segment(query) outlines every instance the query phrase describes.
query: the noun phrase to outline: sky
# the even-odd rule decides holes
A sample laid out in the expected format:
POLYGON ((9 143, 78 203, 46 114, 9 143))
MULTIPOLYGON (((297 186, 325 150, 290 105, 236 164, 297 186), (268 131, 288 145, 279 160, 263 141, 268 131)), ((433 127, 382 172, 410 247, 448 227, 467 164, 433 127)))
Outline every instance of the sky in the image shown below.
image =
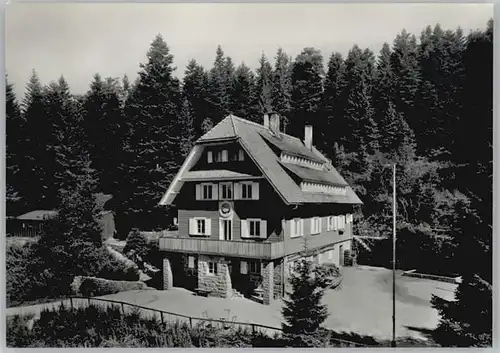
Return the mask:
POLYGON ((235 64, 243 62, 253 69, 257 68, 259 58, 263 52, 272 62, 279 46, 294 57, 305 47, 314 47, 322 51, 325 63, 332 52, 338 51, 345 56, 354 44, 378 52, 384 42, 392 43, 396 35, 404 28, 418 37, 425 26, 440 23, 444 29, 455 29, 460 26, 466 32, 485 28, 488 20, 493 17, 493 4, 411 3, 389 4, 334 3, 328 4, 234 4, 220 3, 158 4, 118 3, 98 4, 17 3, 6 6, 5 36, 6 66, 9 82, 14 84, 16 93, 20 98, 33 69, 37 71, 43 85, 64 75, 73 93, 82 94, 87 90, 94 74, 99 73, 103 76, 121 77, 126 73, 132 81, 136 78, 140 63, 146 61, 146 52, 157 33, 161 33, 174 56, 177 76, 181 77, 189 60, 193 58, 208 69, 212 66, 217 45, 221 45, 226 55, 230 56, 235 64))

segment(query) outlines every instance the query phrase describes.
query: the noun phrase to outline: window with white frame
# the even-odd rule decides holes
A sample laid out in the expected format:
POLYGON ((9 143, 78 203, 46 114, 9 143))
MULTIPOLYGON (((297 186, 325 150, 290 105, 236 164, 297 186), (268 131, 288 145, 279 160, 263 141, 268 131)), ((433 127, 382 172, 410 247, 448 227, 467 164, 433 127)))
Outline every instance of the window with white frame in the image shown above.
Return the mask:
POLYGON ((249 272, 255 274, 260 274, 261 272, 261 262, 259 261, 251 261, 247 264, 249 265, 249 272))
POLYGON ((248 220, 248 226, 249 236, 252 237, 260 237, 261 225, 261 221, 259 220, 248 220))
POLYGON ((210 235, 211 233, 211 220, 208 218, 199 217, 189 218, 189 234, 192 235, 210 235))
POLYGON ((207 163, 212 163, 213 161, 213 152, 211 151, 207 151, 207 163))
POLYGON ((231 200, 233 197, 233 184, 229 182, 227 183, 220 183, 219 186, 219 199, 222 200, 231 200))
POLYGON ((241 221, 241 238, 260 238, 265 239, 267 236, 267 223, 265 220, 257 219, 245 219, 241 221))
POLYGON ((213 197, 213 188, 212 184, 203 184, 201 185, 202 189, 201 199, 204 200, 211 200, 213 197))
POLYGON ((228 160, 228 150, 219 150, 221 151, 217 151, 215 159, 216 162, 227 162, 228 160))
POLYGON ((321 218, 319 217, 313 217, 315 218, 311 218, 311 234, 319 234, 321 231, 321 218))
POLYGON ((217 274, 217 263, 214 261, 208 261, 207 263, 208 267, 207 265, 208 274, 215 275, 217 274))
POLYGON ((346 220, 345 216, 339 216, 337 217, 338 225, 338 229, 342 231, 345 229, 345 218, 346 220))
POLYGON ((239 150, 234 150, 231 155, 231 160, 234 161, 244 161, 244 153, 242 149, 237 149, 239 150))
POLYGON ((337 217, 335 216, 329 216, 327 219, 327 231, 333 231, 337 230, 337 217))
POLYGON ((241 186, 241 198, 244 199, 252 199, 252 183, 242 183, 241 186))
POLYGON ((291 224, 290 231, 290 235, 292 238, 297 237, 303 236, 304 234, 304 224, 303 219, 295 218, 297 219, 292 219, 290 223, 291 224))

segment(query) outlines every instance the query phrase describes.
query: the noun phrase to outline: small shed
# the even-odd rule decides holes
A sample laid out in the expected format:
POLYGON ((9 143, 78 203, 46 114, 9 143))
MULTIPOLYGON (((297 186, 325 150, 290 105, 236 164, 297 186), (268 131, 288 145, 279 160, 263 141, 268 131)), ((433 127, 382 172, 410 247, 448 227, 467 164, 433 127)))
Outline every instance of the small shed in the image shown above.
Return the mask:
MULTIPOLYGON (((57 211, 53 210, 34 210, 16 217, 7 217, 6 228, 7 232, 7 236, 26 237, 35 237, 39 235, 42 228, 43 222, 53 218, 57 215, 57 211)), ((103 241, 113 236, 116 231, 113 211, 105 210, 100 213, 99 222, 102 228, 102 235, 103 241)), ((112 195, 102 194, 96 194, 96 202, 99 207, 104 207, 105 203, 111 199, 112 195)))

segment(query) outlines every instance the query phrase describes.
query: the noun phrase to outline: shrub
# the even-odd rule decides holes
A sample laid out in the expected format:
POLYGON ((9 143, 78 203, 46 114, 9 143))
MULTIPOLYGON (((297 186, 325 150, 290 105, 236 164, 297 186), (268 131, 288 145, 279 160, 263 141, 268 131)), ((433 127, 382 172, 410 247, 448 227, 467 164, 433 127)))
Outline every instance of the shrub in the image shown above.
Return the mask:
POLYGON ((334 264, 322 264, 320 265, 316 265, 313 272, 315 276, 317 284, 324 289, 328 288, 332 289, 337 288, 340 284, 342 278, 338 267, 334 264))
POLYGON ((30 295, 31 285, 33 282, 28 269, 30 261, 32 260, 31 247, 30 245, 23 246, 15 245, 7 247, 6 256, 6 291, 7 307, 15 305, 22 301, 30 295))
POLYGON ((75 294, 81 294, 84 296, 96 296, 116 293, 124 291, 148 289, 148 287, 143 282, 133 281, 116 281, 93 277, 86 277, 76 276, 71 286, 72 289, 75 294))
POLYGON ((123 250, 124 254, 138 264, 141 265, 145 259, 149 249, 149 245, 147 240, 145 236, 141 234, 138 229, 133 229, 129 235, 125 246, 123 250))
POLYGON ((114 257, 106 248, 100 248, 99 265, 99 271, 95 274, 97 278, 98 277, 112 280, 135 281, 139 280, 139 271, 136 265, 127 265, 123 262, 114 257))

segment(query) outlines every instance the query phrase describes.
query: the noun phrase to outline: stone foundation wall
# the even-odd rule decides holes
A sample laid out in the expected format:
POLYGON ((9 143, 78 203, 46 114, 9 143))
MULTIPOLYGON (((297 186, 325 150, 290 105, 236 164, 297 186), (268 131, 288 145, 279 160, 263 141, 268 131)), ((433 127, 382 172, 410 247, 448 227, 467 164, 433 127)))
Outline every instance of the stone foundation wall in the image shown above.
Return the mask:
POLYGON ((232 289, 231 280, 228 267, 228 262, 221 257, 212 257, 200 255, 198 262, 198 288, 210 291, 210 296, 222 297, 227 298, 232 296, 232 289), (209 273, 209 268, 208 261, 216 262, 217 268, 217 273, 213 274, 209 273))
POLYGON ((274 284, 274 299, 278 299, 282 298, 282 279, 283 263, 283 259, 279 259, 274 262, 273 280, 274 284))
POLYGON ((267 305, 270 303, 273 298, 274 290, 274 265, 273 261, 263 261, 262 264, 263 289, 263 303, 267 305))

